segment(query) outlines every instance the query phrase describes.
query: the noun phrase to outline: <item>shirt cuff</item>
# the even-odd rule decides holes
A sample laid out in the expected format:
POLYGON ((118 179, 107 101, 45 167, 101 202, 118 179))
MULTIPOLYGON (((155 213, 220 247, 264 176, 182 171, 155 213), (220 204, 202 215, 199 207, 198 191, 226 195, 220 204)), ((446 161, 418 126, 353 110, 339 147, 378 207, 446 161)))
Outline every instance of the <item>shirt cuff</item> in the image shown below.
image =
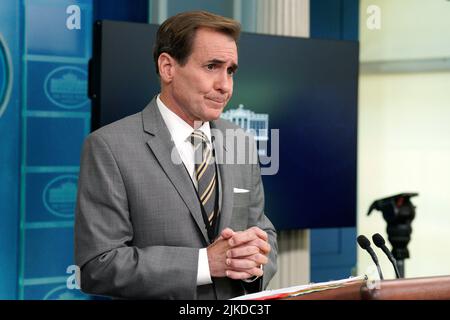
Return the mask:
POLYGON ((197 282, 197 286, 205 285, 207 284, 211 284, 212 282, 210 274, 208 259, 207 252, 207 248, 203 248, 199 250, 198 263, 197 282))

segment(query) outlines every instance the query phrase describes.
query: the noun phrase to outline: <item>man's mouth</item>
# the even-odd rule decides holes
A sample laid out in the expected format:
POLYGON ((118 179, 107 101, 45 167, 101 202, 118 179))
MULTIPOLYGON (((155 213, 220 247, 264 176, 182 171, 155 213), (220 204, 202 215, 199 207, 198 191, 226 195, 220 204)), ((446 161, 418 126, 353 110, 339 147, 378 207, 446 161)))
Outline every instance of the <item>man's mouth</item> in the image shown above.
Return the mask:
POLYGON ((207 97, 208 100, 210 100, 215 103, 220 104, 222 105, 226 103, 227 100, 226 99, 218 98, 213 98, 207 97))

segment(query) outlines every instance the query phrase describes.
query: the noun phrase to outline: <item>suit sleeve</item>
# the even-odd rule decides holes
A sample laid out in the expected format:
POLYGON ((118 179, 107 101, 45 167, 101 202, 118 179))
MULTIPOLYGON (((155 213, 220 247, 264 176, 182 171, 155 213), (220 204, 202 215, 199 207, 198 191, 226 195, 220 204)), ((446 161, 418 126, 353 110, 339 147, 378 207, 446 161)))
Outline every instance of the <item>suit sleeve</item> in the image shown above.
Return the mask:
POLYGON ((99 134, 93 133, 86 140, 83 148, 79 178, 75 224, 75 261, 81 269, 81 290, 89 294, 103 295, 121 298, 146 299, 196 299, 196 283, 198 263, 198 249, 186 247, 152 246, 139 248, 132 245, 133 237, 133 228, 130 217, 126 189, 118 166, 108 145, 99 134))
MULTIPOLYGON (((264 191, 261 176, 261 172, 259 163, 252 165, 252 187, 249 218, 249 227, 256 226, 267 232, 270 246, 272 247, 268 257, 269 259, 268 263, 263 267, 264 273, 262 281, 262 289, 265 289, 277 270, 277 236, 275 228, 271 222, 264 213, 264 191)), ((256 283, 252 285, 252 291, 254 291, 256 283)), ((257 154, 256 146, 255 144, 253 149, 257 154)))

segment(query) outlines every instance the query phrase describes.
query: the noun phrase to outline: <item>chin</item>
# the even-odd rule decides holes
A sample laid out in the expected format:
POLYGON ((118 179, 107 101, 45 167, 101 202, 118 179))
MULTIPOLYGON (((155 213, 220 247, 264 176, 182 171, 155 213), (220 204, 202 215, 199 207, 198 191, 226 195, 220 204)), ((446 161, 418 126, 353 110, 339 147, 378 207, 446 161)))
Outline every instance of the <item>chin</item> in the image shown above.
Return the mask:
POLYGON ((206 121, 210 121, 217 120, 221 116, 223 109, 219 109, 221 110, 214 110, 205 115, 206 121))
POLYGON ((224 108, 214 108, 206 106, 205 105, 202 114, 202 121, 211 121, 216 120, 221 116, 223 109, 224 108))

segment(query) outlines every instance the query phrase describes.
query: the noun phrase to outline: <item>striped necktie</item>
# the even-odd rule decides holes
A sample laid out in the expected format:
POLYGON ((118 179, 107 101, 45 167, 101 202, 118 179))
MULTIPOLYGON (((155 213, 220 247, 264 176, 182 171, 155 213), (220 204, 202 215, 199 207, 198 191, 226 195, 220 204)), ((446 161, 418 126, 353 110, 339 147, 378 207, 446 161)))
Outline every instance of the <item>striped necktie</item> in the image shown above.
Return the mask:
POLYGON ((191 143, 193 144, 194 148, 195 176, 197 180, 198 186, 197 190, 199 197, 209 221, 209 222, 212 227, 217 219, 218 211, 216 207, 216 169, 212 150, 207 143, 207 137, 201 130, 194 130, 191 136, 191 143))

